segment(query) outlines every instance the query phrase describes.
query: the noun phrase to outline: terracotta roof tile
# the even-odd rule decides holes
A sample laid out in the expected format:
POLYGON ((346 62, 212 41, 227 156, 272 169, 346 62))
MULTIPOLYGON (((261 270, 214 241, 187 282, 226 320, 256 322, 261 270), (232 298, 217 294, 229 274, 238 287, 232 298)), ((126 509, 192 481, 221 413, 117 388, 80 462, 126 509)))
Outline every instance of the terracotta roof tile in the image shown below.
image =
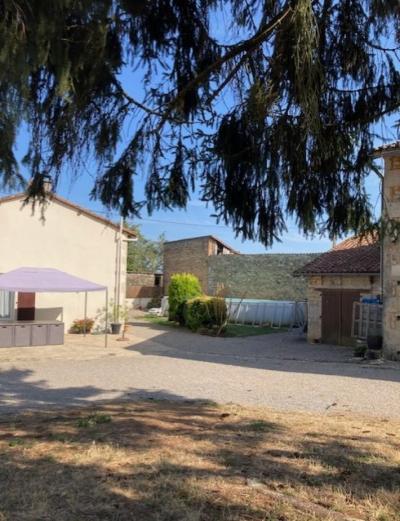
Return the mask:
POLYGON ((380 245, 377 239, 352 237, 338 244, 331 250, 323 254, 312 261, 295 273, 301 275, 324 274, 374 274, 380 272, 380 245))
POLYGON ((385 144, 374 149, 373 154, 378 157, 382 154, 386 153, 387 152, 392 152, 397 150, 400 149, 400 141, 396 141, 391 143, 385 144))

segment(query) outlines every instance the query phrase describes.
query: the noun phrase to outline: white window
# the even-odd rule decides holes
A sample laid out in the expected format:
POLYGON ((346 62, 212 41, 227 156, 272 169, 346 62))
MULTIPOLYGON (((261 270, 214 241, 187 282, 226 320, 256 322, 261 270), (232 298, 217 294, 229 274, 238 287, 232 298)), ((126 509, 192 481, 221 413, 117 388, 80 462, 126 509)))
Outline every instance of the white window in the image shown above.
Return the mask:
POLYGON ((0 289, 0 320, 4 320, 13 318, 12 317, 13 306, 14 298, 14 293, 6 291, 1 291, 0 289))

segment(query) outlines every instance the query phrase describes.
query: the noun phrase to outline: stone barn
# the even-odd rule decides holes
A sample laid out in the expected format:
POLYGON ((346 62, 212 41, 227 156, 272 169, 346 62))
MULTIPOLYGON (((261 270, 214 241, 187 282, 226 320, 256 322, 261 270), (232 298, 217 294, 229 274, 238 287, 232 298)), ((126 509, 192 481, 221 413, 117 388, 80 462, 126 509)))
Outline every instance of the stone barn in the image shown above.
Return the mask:
POLYGON ((308 280, 308 289, 307 293, 308 305, 308 340, 313 343, 319 342, 343 345, 351 345, 355 342, 352 336, 352 320, 353 302, 359 302, 364 295, 381 295, 380 272, 380 245, 376 240, 368 239, 350 238, 337 245, 331 250, 321 255, 297 271, 297 274, 306 276, 308 280))
POLYGON ((163 262, 164 270, 164 292, 167 294, 171 276, 175 273, 191 273, 198 277, 204 294, 208 292, 208 261, 210 257, 226 255, 236 255, 240 253, 216 237, 211 235, 203 236, 173 241, 164 242, 164 258, 163 262))

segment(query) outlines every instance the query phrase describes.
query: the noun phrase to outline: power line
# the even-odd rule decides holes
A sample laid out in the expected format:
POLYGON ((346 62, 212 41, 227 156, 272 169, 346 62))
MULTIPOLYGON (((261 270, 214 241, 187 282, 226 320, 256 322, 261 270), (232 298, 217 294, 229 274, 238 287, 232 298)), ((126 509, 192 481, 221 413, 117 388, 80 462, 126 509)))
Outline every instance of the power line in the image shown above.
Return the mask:
POLYGON ((225 228, 225 226, 223 225, 208 223, 185 222, 183 222, 152 219, 140 219, 140 221, 152 223, 170 224, 188 226, 208 227, 212 227, 225 228))
MULTIPOLYGON (((169 224, 187 226, 208 227, 227 228, 223 225, 210 223, 204 223, 187 221, 185 222, 156 219, 138 218, 138 225, 141 222, 155 223, 164 224, 169 224)), ((92 212, 104 215, 113 218, 112 216, 113 212, 102 210, 94 209, 90 209, 92 212)), ((119 216, 115 217, 116 218, 119 216)))

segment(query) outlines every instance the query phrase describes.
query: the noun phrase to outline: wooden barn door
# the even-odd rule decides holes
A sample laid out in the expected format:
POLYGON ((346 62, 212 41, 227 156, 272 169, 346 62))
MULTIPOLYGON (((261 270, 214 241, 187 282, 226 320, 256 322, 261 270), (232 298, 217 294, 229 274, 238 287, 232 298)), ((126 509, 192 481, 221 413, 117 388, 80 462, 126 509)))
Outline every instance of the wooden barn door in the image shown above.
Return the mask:
POLYGON ((35 293, 28 293, 18 292, 17 311, 17 321, 31 321, 35 319, 35 293))
POLYGON ((322 314, 321 318, 322 334, 322 343, 339 344, 340 342, 340 309, 341 291, 322 291, 322 314))
POLYGON ((322 334, 322 342, 327 343, 350 346, 354 344, 354 340, 351 336, 352 322, 352 316, 353 302, 360 300, 360 291, 356 290, 322 290, 322 314, 321 318, 322 334))

